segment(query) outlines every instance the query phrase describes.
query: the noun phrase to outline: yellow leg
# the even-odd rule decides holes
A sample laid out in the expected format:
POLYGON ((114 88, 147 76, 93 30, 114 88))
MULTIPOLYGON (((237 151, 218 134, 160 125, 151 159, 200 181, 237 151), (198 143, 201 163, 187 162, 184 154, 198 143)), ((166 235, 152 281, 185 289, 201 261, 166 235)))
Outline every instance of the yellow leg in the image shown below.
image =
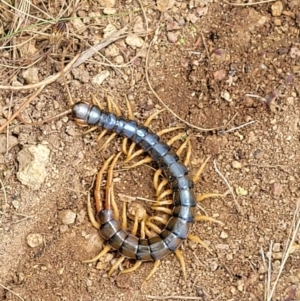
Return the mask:
POLYGON ((197 201, 200 202, 208 198, 224 197, 224 194, 212 193, 206 193, 208 194, 198 195, 197 197, 197 201))
POLYGON ((120 274, 125 274, 130 273, 135 271, 141 266, 142 262, 143 261, 136 261, 136 262, 131 268, 125 269, 120 272, 120 274))
POLYGON ((118 259, 113 265, 109 271, 108 274, 109 278, 115 270, 120 266, 125 259, 125 257, 121 256, 123 257, 118 258, 118 259))
POLYGON ((146 222, 146 226, 147 226, 151 229, 156 233, 159 234, 161 231, 161 229, 156 225, 149 221, 146 222))
POLYGON ((158 211, 163 212, 169 215, 172 215, 172 210, 168 208, 164 207, 152 206, 151 209, 158 211))
POLYGON ((184 258, 181 251, 177 249, 175 252, 175 254, 179 261, 181 266, 183 275, 186 282, 186 270, 184 258))
POLYGON ((96 262, 98 260, 106 254, 111 250, 111 247, 108 245, 106 245, 100 253, 95 257, 89 260, 86 260, 82 262, 85 263, 89 263, 96 262))
POLYGON ((94 228, 98 229, 99 231, 100 225, 97 221, 96 221, 93 210, 92 209, 90 198, 90 196, 88 193, 87 209, 89 219, 94 228))
POLYGON ((126 207, 126 203, 124 200, 123 204, 122 217, 122 229, 125 230, 127 229, 127 222, 126 207))
POLYGON ((164 187, 169 184, 169 181, 166 179, 162 179, 160 183, 157 187, 156 191, 156 195, 157 197, 161 194, 164 187))
POLYGON ((195 217, 195 222, 200 221, 207 221, 217 223, 223 226, 224 226, 224 222, 223 224, 222 222, 215 219, 214 218, 203 215, 198 215, 198 213, 195 217))
POLYGON ((101 188, 103 173, 104 173, 115 156, 116 155, 112 155, 104 162, 99 172, 98 172, 95 186, 94 193, 95 203, 96 207, 96 211, 97 213, 103 209, 103 207, 101 195, 101 188))
POLYGON ((111 187, 109 191, 110 195, 111 204, 114 212, 115 219, 118 220, 119 220, 120 214, 119 215, 119 210, 115 201, 114 192, 114 184, 112 181, 111 186, 111 187))
POLYGON ((188 235, 188 239, 200 244, 202 246, 211 254, 213 254, 211 249, 197 236, 190 234, 188 235))
POLYGON ((163 192, 163 193, 158 196, 156 201, 158 202, 165 198, 166 196, 174 194, 172 193, 174 192, 170 189, 167 190, 163 192))
POLYGON ((209 156, 200 167, 196 173, 193 178, 193 181, 196 182, 198 181, 201 174, 202 174, 203 170, 207 163, 210 158, 210 156, 209 156))
POLYGON ((162 217, 156 216, 149 216, 151 217, 147 218, 147 221, 150 222, 153 220, 158 222, 164 225, 166 225, 168 221, 168 220, 162 217))
POLYGON ((154 263, 154 265, 150 272, 146 278, 145 281, 147 281, 153 276, 160 264, 160 260, 156 260, 154 263))

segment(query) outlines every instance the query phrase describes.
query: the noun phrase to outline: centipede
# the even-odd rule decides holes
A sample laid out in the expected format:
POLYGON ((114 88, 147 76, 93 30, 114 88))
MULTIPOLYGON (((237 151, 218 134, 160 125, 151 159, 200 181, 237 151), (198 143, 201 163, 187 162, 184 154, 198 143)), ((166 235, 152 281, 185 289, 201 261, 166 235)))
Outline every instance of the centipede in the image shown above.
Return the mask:
MULTIPOLYGON (((187 167, 180 159, 174 150, 147 126, 141 125, 134 120, 127 119, 112 112, 107 111, 94 104, 83 102, 78 102, 73 105, 72 110, 73 117, 77 124, 82 125, 95 126, 124 137, 139 146, 140 149, 148 154, 152 160, 156 162, 167 181, 172 193, 172 204, 173 208, 168 219, 165 223, 165 227, 153 237, 138 237, 135 230, 132 234, 123 228, 119 220, 115 216, 111 203, 110 185, 107 185, 106 190, 107 196, 105 202, 99 201, 99 197, 95 196, 98 201, 96 204, 96 219, 99 224, 99 232, 101 236, 107 243, 107 245, 97 258, 111 250, 117 251, 121 256, 118 261, 112 269, 112 271, 126 258, 136 261, 136 265, 124 272, 131 272, 135 270, 140 266, 142 262, 155 261, 154 267, 146 279, 147 281, 153 275, 161 259, 172 253, 176 254, 180 261, 183 269, 184 277, 186 277, 185 272, 184 261, 179 249, 183 242, 188 238, 202 244, 202 241, 197 237, 190 234, 191 227, 195 221, 204 220, 217 221, 212 218, 200 216, 196 214, 196 205, 199 200, 194 191, 194 180, 190 175, 187 167)), ((113 167, 118 159, 119 155, 109 157, 102 169, 106 168, 111 163, 111 167, 107 177, 111 177, 113 167)), ((95 195, 99 191, 95 189, 95 195)), ((107 180, 108 184, 112 181, 107 180)))

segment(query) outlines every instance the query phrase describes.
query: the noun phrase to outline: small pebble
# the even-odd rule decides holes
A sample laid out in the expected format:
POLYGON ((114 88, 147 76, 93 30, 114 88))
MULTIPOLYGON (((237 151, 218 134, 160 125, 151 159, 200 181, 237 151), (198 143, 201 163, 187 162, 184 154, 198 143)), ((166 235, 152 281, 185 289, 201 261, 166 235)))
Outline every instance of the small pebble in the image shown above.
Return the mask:
POLYGON ((239 161, 235 161, 235 159, 232 163, 232 167, 236 169, 240 169, 242 166, 242 165, 239 161))
POLYGON ((26 239, 28 245, 32 248, 34 248, 42 244, 43 244, 43 236, 41 234, 35 233, 31 233, 33 234, 29 234, 26 239))
POLYGON ((281 260, 283 256, 283 253, 281 252, 277 252, 279 253, 272 253, 272 258, 276 260, 281 260))
POLYGON ((271 10, 272 16, 277 17, 279 17, 282 13, 283 9, 283 5, 281 1, 279 1, 275 2, 271 7, 271 10))
POLYGON ((105 15, 112 15, 116 13, 116 10, 117 9, 108 7, 104 9, 103 12, 105 15))
POLYGON ((104 81, 105 79, 109 77, 110 73, 108 70, 103 70, 105 71, 101 71, 100 73, 93 77, 92 82, 93 84, 97 85, 101 85, 104 81))
POLYGON ((76 218, 76 213, 69 209, 65 210, 60 213, 60 217, 62 221, 63 224, 65 225, 69 225, 74 223, 76 218))
POLYGON ((167 35, 168 41, 172 43, 176 43, 178 39, 178 33, 176 32, 168 32, 167 35))
POLYGON ((228 238, 228 234, 226 232, 222 231, 220 235, 220 238, 224 239, 228 238))
POLYGON ((143 39, 135 34, 129 34, 126 38, 125 40, 126 44, 132 47, 133 48, 138 48, 142 47, 144 43, 143 39))
POLYGON ((274 243, 272 250, 272 251, 276 253, 276 252, 280 252, 281 248, 280 243, 274 243))
POLYGON ((210 265, 211 271, 216 271, 218 267, 218 265, 216 261, 212 261, 210 265))

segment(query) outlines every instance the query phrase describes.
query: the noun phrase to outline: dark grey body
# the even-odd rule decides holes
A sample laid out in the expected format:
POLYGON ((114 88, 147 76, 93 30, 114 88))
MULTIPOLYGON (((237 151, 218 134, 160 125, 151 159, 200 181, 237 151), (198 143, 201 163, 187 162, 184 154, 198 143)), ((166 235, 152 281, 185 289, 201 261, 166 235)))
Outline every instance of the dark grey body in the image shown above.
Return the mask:
POLYGON ((77 121, 91 125, 95 125, 110 130, 130 139, 135 142, 147 152, 158 164, 168 178, 172 189, 174 193, 173 198, 174 204, 173 213, 164 230, 157 236, 147 239, 141 239, 128 233, 122 229, 119 221, 115 220, 113 211, 109 209, 104 209, 99 212, 97 217, 100 222, 100 232, 103 238, 107 240, 110 246, 114 249, 119 251, 124 257, 145 261, 159 260, 168 254, 175 251, 187 237, 192 223, 194 222, 195 213, 196 199, 193 189, 194 183, 187 175, 188 171, 185 165, 180 162, 178 156, 170 148, 166 143, 159 141, 159 137, 148 128, 144 126, 139 125, 134 121, 130 120, 126 120, 111 113, 101 110, 96 106, 81 102, 74 105, 73 110, 73 114, 77 121))

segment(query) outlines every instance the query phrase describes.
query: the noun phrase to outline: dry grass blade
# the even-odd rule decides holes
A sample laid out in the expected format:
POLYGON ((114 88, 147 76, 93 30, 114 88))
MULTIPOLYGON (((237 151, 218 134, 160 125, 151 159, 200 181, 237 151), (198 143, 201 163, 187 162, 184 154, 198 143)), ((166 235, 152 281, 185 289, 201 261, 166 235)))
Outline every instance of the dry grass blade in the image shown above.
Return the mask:
POLYGON ((300 208, 300 203, 299 200, 296 209, 294 213, 293 220, 290 232, 288 239, 287 248, 286 246, 278 273, 278 274, 272 287, 271 289, 271 276, 272 272, 271 267, 271 262, 272 258, 271 257, 272 243, 271 241, 270 250, 269 261, 268 274, 268 278, 266 290, 267 290, 266 295, 266 301, 272 301, 273 296, 275 292, 278 282, 281 276, 284 269, 285 265, 294 246, 295 241, 297 237, 298 233, 300 229, 300 218, 299 214, 300 208))

